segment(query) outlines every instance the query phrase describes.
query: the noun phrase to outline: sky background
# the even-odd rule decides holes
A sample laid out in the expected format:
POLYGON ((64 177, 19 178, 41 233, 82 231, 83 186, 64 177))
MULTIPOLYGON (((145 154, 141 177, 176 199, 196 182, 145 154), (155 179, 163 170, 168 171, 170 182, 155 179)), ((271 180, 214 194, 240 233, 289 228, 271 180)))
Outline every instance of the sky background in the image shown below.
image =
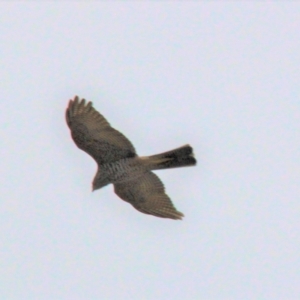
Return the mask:
POLYGON ((0 131, 1 140, 0 231, 0 299, 74 300, 95 299, 163 299, 245 300, 250 299, 294 300, 300 298, 300 135, 300 3, 296 1, 200 2, 129 2, 58 2, 0 2, 0 84, 1 88, 0 131), (183 221, 156 218, 141 213, 115 195, 111 185, 92 193, 91 183, 96 170, 95 161, 75 146, 64 118, 67 102, 76 95, 86 98, 118 129, 130 139, 141 156, 159 153, 190 143, 199 162, 196 167, 157 171, 177 209, 185 214, 183 221))

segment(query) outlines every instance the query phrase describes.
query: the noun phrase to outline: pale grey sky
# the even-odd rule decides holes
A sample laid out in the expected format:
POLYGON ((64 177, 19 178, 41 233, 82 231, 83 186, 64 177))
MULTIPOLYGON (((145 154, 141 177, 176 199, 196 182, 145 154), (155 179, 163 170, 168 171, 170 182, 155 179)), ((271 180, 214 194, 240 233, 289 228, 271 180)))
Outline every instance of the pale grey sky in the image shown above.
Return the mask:
POLYGON ((292 300, 300 298, 300 138, 300 3, 288 1, 208 2, 141 2, 118 1, 92 2, 7 2, 0 2, 1 149, 0 224, 0 299, 44 300, 135 299, 157 300, 172 299, 245 300, 292 300), (176 207, 186 215, 183 221, 166 220, 142 214, 116 196, 111 185, 91 194, 91 182, 97 166, 88 155, 75 147, 64 119, 64 114, 68 100, 76 94, 91 101, 113 126, 123 132, 132 142, 140 155, 156 154, 189 143, 193 146, 198 162, 197 167, 157 171, 176 207))

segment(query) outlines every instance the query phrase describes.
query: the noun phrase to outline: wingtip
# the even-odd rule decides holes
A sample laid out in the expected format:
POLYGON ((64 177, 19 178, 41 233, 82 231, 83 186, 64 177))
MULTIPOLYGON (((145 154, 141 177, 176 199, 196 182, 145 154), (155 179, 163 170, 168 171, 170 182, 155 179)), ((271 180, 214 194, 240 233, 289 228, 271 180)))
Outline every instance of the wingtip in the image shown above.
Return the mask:
POLYGON ((69 103, 78 102, 79 102, 79 98, 76 94, 72 99, 69 100, 69 103))
POLYGON ((184 214, 176 210, 176 211, 169 214, 164 217, 175 220, 181 220, 181 222, 184 216, 184 214))
POLYGON ((85 105, 90 107, 94 104, 90 101, 87 102, 85 98, 81 98, 77 95, 75 95, 74 98, 69 100, 69 105, 73 105, 78 106, 78 105, 82 106, 86 106, 85 105))
POLYGON ((176 220, 178 220, 182 221, 184 216, 184 214, 180 212, 178 212, 176 220))

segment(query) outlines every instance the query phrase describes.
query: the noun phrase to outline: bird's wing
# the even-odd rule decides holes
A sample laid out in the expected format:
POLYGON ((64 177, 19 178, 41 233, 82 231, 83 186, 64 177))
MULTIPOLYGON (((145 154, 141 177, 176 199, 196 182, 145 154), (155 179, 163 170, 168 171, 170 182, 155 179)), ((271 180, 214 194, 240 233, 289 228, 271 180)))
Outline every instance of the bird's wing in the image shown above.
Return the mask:
POLYGON ((72 138, 78 147, 92 156, 98 164, 109 163, 123 158, 136 156, 135 150, 131 142, 121 133, 112 127, 110 125, 106 119, 97 111, 93 107, 91 102, 86 103, 85 99, 80 100, 76 95, 74 100, 70 100, 66 112, 66 121, 71 131, 72 138))
POLYGON ((132 204, 135 208, 141 212, 163 218, 177 219, 181 219, 184 215, 175 208, 167 194, 165 193, 165 189, 163 184, 157 175, 149 171, 143 175, 136 179, 126 181, 126 182, 114 184, 114 189, 116 194, 122 199, 132 204))

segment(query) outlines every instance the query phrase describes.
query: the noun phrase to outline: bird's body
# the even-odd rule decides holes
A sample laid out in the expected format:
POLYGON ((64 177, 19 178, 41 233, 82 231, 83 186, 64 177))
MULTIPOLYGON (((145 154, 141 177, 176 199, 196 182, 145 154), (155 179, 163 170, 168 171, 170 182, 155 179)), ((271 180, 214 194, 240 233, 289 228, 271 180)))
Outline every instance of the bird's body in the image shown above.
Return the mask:
POLYGON ((175 209, 170 199, 165 193, 164 187, 160 179, 150 170, 154 170, 196 165, 196 161, 193 155, 192 148, 188 145, 163 153, 151 156, 142 157, 138 156, 132 144, 122 133, 111 127, 105 118, 93 108, 91 102, 85 103, 84 99, 80 100, 77 96, 72 100, 70 100, 69 105, 66 111, 66 120, 71 132, 74 141, 78 147, 92 156, 98 164, 98 169, 93 182, 93 190, 101 188, 111 183, 114 184, 115 193, 122 199, 130 203, 138 210, 144 213, 154 215, 159 217, 175 219, 181 219, 184 215, 175 209))
POLYGON ((146 171, 147 167, 142 165, 137 156, 132 158, 127 158, 121 159, 117 161, 103 164, 98 169, 94 181, 95 182, 94 186, 98 186, 97 185, 98 178, 104 177, 108 179, 109 182, 114 184, 117 183, 122 183, 127 182, 133 179, 140 177, 142 173, 146 171))

